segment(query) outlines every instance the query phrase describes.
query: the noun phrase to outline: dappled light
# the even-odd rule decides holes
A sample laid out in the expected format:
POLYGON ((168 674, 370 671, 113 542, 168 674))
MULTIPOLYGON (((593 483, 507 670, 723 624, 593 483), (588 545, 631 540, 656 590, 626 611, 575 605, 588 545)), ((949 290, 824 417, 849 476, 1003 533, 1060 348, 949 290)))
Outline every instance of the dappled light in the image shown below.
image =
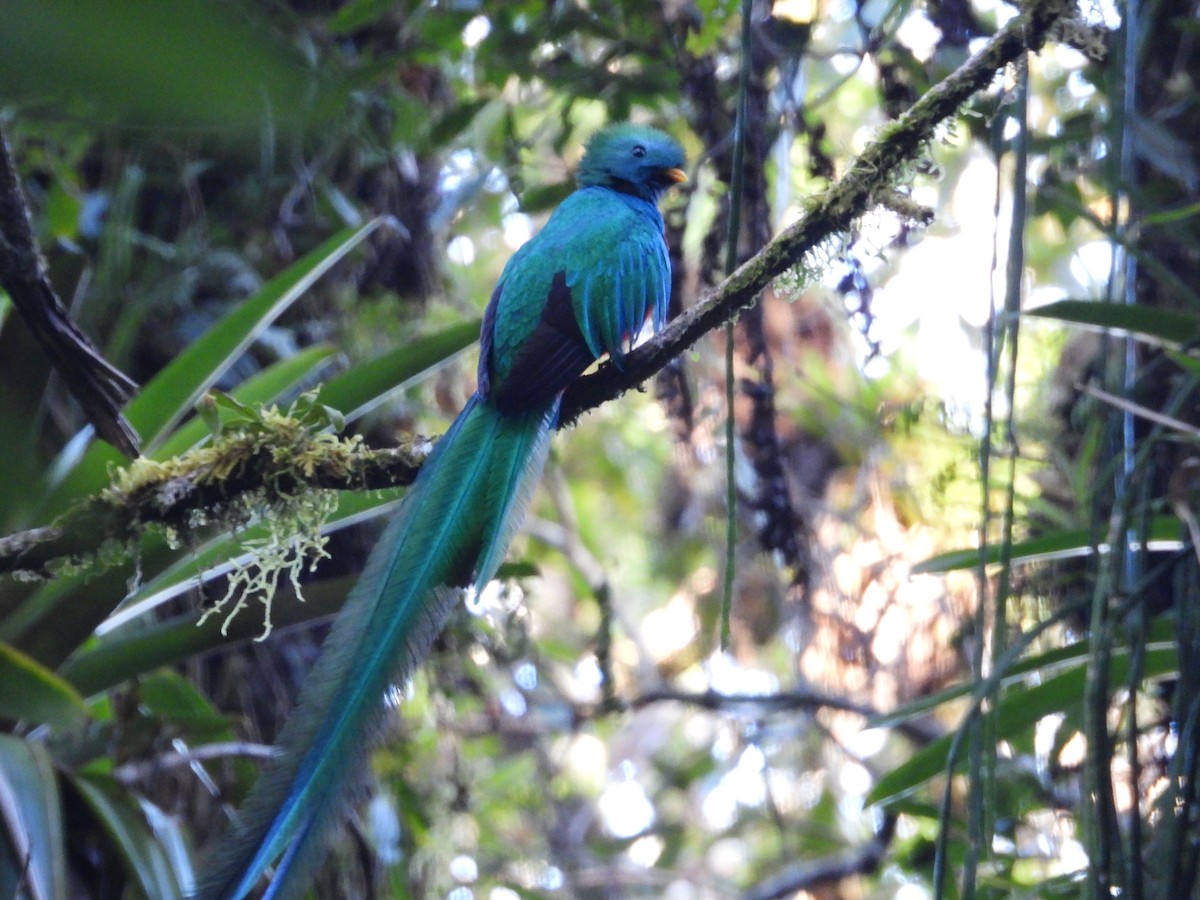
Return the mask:
POLYGON ((679 2, 429 3, 322 0, 166 4, 13 0, 0 27, 0 842, 0 897, 227 896, 562 898, 1187 897, 1200 885, 1196 748, 1200 737, 1200 394, 1194 10, 1106 2, 679 2))

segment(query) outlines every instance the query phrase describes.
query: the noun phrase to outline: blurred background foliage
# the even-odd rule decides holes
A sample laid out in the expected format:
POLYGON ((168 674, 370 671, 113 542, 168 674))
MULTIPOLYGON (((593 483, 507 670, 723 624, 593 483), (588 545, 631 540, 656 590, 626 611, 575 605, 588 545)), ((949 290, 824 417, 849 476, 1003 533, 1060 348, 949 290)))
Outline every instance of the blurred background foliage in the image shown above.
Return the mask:
MULTIPOLYGON (((737 509, 726 509, 722 338, 705 339, 641 393, 597 409, 561 438, 507 578, 472 597, 398 701, 366 791, 312 893, 322 897, 667 897, 1188 896, 1197 889, 1198 658, 1196 455, 1200 176, 1194 11, 1086 3, 1055 44, 981 93, 912 165, 900 191, 937 214, 928 228, 883 208, 741 315, 735 334, 737 509), (731 645, 718 647, 726 516, 737 521, 731 645)), ((158 462, 219 440, 209 427, 276 440, 281 407, 303 443, 342 423, 374 447, 441 430, 474 387, 470 342, 501 266, 566 192, 582 140, 603 122, 631 117, 665 126, 687 146, 692 181, 665 205, 678 312, 721 277, 738 69, 748 67, 743 260, 794 218, 864 144, 1015 13, 993 0, 755 0, 751 45, 740 47, 738 4, 725 0, 553 2, 6 0, 0 32, 0 108, 55 286, 107 357, 146 387, 127 412, 158 462), (233 394, 201 419, 186 415, 211 387, 233 394)), ((267 750, 396 491, 335 491, 199 513, 171 528, 83 534, 69 563, 0 580, 0 897, 180 896, 267 750), (258 602, 231 621, 194 622, 264 548, 330 556, 304 575, 304 605, 282 578, 267 641, 258 602)), ((0 296, 0 530, 19 535, 89 501, 128 463, 90 438, 77 409, 0 296)))

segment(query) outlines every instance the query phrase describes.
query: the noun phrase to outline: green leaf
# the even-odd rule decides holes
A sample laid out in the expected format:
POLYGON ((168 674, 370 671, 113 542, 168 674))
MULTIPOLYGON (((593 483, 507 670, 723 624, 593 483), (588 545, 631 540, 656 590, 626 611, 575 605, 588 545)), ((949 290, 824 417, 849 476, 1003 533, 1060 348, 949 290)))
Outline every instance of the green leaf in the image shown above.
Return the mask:
POLYGON ((394 6, 394 0, 351 0, 344 4, 325 22, 325 26, 332 35, 346 35, 373 23, 391 12, 394 6))
MULTIPOLYGON (((1038 672, 1041 678, 1069 667, 1083 665, 1089 660, 1090 648, 1086 642, 1075 642, 1062 647, 1058 647, 1020 660, 1007 668, 1000 681, 1001 687, 1006 688, 1019 684, 1030 672, 1038 672)), ((888 728, 926 714, 946 703, 970 695, 976 687, 974 683, 968 682, 949 687, 934 694, 918 698, 887 713, 871 716, 867 727, 874 728, 888 728)), ((1171 641, 1174 627, 1168 620, 1160 619, 1151 623, 1147 639, 1165 646, 1171 641)))
POLYGON ((1143 338, 1175 345, 1188 343, 1200 339, 1200 316, 1169 309, 1098 301, 1064 300, 1024 311, 1023 315, 1047 318, 1103 329, 1117 330, 1143 338))
POLYGON ((1177 365, 1194 376, 1200 376, 1200 359, 1185 353, 1170 349, 1166 349, 1166 355, 1177 365))
POLYGON ((150 713, 164 722, 179 726, 191 743, 221 739, 233 739, 233 733, 229 722, 195 686, 177 672, 167 669, 160 669, 141 679, 137 686, 137 695, 141 705, 150 713))
MULTIPOLYGON (((212 617, 202 625, 198 625, 198 614, 189 613, 143 627, 122 629, 102 636, 63 664, 61 675, 85 695, 93 696, 135 677, 142 676, 163 666, 174 665, 194 655, 258 637, 262 631, 262 619, 252 606, 232 620, 226 634, 222 634, 223 616, 212 617)), ((339 610, 356 577, 348 576, 304 584, 304 602, 298 601, 289 587, 279 587, 272 616, 276 629, 332 615, 339 610)))
POLYGON ((574 187, 570 182, 562 182, 546 185, 540 185, 531 187, 522 192, 520 198, 521 211, 528 213, 542 212, 557 206, 573 191, 574 187))
MULTIPOLYGON (((181 557, 159 571, 140 588, 99 630, 106 633, 150 611, 160 604, 228 571, 233 560, 247 558, 243 542, 267 537, 267 530, 260 524, 253 524, 235 534, 222 533, 207 542, 192 548, 186 557, 181 557)), ((321 529, 323 534, 329 534, 346 527, 389 513, 404 494, 403 487, 372 492, 338 491, 338 507, 321 529)))
POLYGON ((487 96, 468 99, 456 105, 437 118, 431 127, 428 142, 433 147, 440 147, 448 143, 466 129, 479 112, 493 101, 487 96))
POLYGON ((392 394, 409 386, 451 360, 455 355, 471 345, 479 336, 481 320, 473 319, 452 326, 399 347, 331 379, 321 387, 320 401, 341 411, 348 422, 356 420, 387 400, 392 394))
POLYGON ((126 415, 150 448, 157 446, 171 429, 191 410, 202 394, 232 366, 267 327, 324 274, 379 227, 385 221, 378 217, 359 229, 343 229, 265 284, 258 293, 230 312, 181 353, 144 388, 126 410, 126 415))
POLYGON ((24 720, 33 724, 48 724, 66 728, 77 726, 86 720, 87 713, 81 696, 64 680, 9 644, 0 643, 0 713, 0 719, 24 720))
POLYGON ((160 810, 143 800, 139 801, 110 776, 92 773, 76 773, 69 776, 72 783, 112 841, 124 862, 127 873, 145 897, 164 898, 189 896, 194 889, 195 878, 191 860, 177 828, 160 810))
MULTIPOLYGON (((1030 540, 1012 543, 1009 559, 1014 566, 1090 555, 1097 550, 1101 553, 1110 552, 1107 543, 1094 548, 1090 542, 1094 535, 1090 529, 1078 529, 1047 534, 1030 540)), ((913 574, 941 573, 978 567, 980 560, 980 549, 965 549, 943 553, 914 565, 912 569, 913 574)), ((1183 526, 1176 517, 1160 516, 1150 521, 1148 542, 1179 542, 1183 526)), ((992 544, 987 547, 986 563, 995 564, 1001 560, 1002 545, 992 544)))
MULTIPOLYGON (((997 739, 1012 739, 1044 717, 1054 713, 1067 713, 1080 705, 1084 696, 1088 671, 1085 666, 1075 666, 1067 671, 1048 678, 1033 686, 1016 685, 1005 692, 998 703, 995 734, 997 739)), ((913 791, 945 770, 955 734, 948 734, 925 746, 904 763, 886 774, 874 785, 866 800, 867 804, 884 803, 913 791)), ((1147 647, 1144 663, 1144 677, 1152 678, 1178 670, 1177 648, 1172 645, 1147 647)), ((1128 676, 1129 661, 1127 651, 1112 655, 1109 686, 1123 684, 1128 676)), ((965 766, 966 755, 959 753, 956 770, 965 766)))
MULTIPOLYGON (((339 352, 333 345, 317 345, 305 349, 293 356, 275 363, 237 387, 227 395, 250 409, 280 401, 281 397, 312 376, 313 372, 327 362, 339 352)), ((153 459, 162 460, 172 458, 198 443, 214 430, 212 424, 200 417, 186 423, 172 433, 152 455, 153 459)), ((223 423, 233 418, 229 412, 221 410, 220 403, 214 399, 212 413, 217 422, 223 423)), ((204 404, 203 398, 197 406, 198 411, 204 404)))
MULTIPOLYGON (((243 611, 231 624, 228 635, 222 635, 223 616, 213 617, 202 626, 197 626, 198 613, 189 613, 165 623, 145 625, 137 619, 206 579, 226 571, 228 560, 242 553, 239 539, 264 535, 260 527, 251 527, 236 537, 223 534, 166 569, 142 587, 121 612, 105 623, 96 639, 77 651, 61 667, 59 675, 88 697, 136 676, 238 640, 256 638, 262 633, 262 620, 254 607, 243 611)), ((296 601, 290 589, 280 588, 271 616, 277 628, 336 613, 353 583, 354 577, 314 581, 304 585, 304 602, 296 601)), ((340 492, 338 509, 323 528, 325 534, 390 512, 404 492, 403 488, 369 493, 340 492)))
MULTIPOLYGON (((325 273, 387 220, 378 218, 358 229, 343 229, 266 284, 254 296, 232 310, 146 384, 125 410, 126 417, 143 438, 145 454, 153 454, 172 430, 194 407, 202 395, 231 367, 266 328, 325 273)), ((97 492, 107 483, 109 465, 125 463, 113 448, 95 441, 69 475, 58 484, 47 501, 44 514, 55 515, 77 498, 97 492)))
POLYGON ((44 744, 0 733, 0 830, 0 897, 19 897, 31 900, 55 900, 68 896, 64 840, 59 793, 52 763, 44 744))
POLYGON ((197 0, 172 0, 170 4, 100 0, 83 3, 40 0, 5 0, 5 28, 0 29, 0 77, 6 103, 22 102, 33 116, 42 108, 102 127, 120 122, 148 129, 177 128, 194 141, 196 134, 205 132, 253 146, 269 131, 296 131, 337 115, 343 100, 328 74, 307 63, 302 54, 245 9, 197 0))

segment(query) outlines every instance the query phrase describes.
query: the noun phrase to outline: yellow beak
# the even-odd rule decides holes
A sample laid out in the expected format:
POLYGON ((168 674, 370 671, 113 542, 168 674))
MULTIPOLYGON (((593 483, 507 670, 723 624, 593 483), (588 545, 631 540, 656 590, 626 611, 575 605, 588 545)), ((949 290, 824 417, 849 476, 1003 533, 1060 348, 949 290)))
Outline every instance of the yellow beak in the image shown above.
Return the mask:
POLYGON ((676 168, 666 169, 664 173, 669 180, 675 183, 682 183, 688 181, 688 176, 682 169, 676 168))

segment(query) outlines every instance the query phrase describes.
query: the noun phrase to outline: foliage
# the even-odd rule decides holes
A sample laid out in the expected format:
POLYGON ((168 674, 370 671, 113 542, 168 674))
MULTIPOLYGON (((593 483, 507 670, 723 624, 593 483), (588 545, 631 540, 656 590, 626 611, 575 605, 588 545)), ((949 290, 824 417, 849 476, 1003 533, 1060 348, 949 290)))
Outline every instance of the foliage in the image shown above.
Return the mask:
MULTIPOLYGON (((966 106, 938 141, 911 148, 889 193, 742 315, 736 334, 736 510, 725 508, 722 345, 706 337, 655 381, 655 393, 597 407, 561 442, 508 576, 471 597, 399 704, 374 768, 369 800, 313 889, 318 896, 549 896, 785 896, 822 887, 871 895, 1186 895, 1195 889, 1196 522, 1194 493, 1197 180, 1187 142, 1196 117, 1180 85, 1192 52, 1164 6, 1139 27, 1171 33, 1173 52, 1148 52, 1135 27, 1082 18, 966 106), (734 519, 732 648, 718 651, 723 518, 734 519)), ((443 424, 471 390, 461 352, 508 254, 566 192, 580 139, 607 118, 657 118, 689 145, 692 191, 666 208, 679 313, 719 278, 734 173, 733 110, 745 101, 741 259, 797 219, 869 139, 938 85, 1011 11, 991 4, 756 4, 752 45, 740 46, 737 4, 315 2, 250 9, 190 2, 150 15, 128 4, 13 3, 0 42, 0 95, 53 280, 110 358, 144 384, 126 413, 145 439, 146 460, 131 464, 93 440, 11 313, 0 327, 0 528, 31 542, 0 592, 0 896, 181 895, 193 884, 200 852, 246 788, 314 654, 321 626, 354 579, 361 522, 388 510, 403 479, 369 447, 443 424), (279 518, 318 506, 296 466, 333 456, 372 490, 330 489, 317 570, 261 569, 247 548, 284 545, 317 521, 279 518), (197 626, 197 608, 290 570, 271 603, 269 642, 230 646, 220 614, 197 626), (156 503, 206 465, 219 489, 180 520, 145 512, 114 520, 135 480, 156 503), (260 483, 249 460, 262 451, 278 466, 260 483), (222 468, 229 446, 256 448, 222 468)), ((228 623, 229 640, 261 637, 265 620, 245 610, 228 623)))

